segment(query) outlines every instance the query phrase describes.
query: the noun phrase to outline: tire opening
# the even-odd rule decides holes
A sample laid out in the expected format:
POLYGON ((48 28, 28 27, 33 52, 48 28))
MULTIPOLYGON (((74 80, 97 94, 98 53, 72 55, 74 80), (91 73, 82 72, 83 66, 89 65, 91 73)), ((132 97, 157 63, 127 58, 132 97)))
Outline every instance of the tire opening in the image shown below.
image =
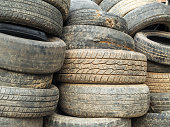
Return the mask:
POLYGON ((147 38, 153 41, 166 45, 170 45, 170 38, 167 38, 163 36, 162 37, 160 36, 147 36, 147 38))
POLYGON ((164 24, 156 24, 149 26, 143 29, 144 30, 156 30, 169 32, 169 27, 164 24))

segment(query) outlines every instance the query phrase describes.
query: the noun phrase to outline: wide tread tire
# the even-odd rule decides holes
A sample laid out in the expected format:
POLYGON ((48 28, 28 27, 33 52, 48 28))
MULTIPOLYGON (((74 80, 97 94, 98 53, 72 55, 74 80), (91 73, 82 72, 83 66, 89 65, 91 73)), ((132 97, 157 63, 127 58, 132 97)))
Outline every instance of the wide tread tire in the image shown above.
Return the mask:
POLYGON ((0 3, 0 22, 9 22, 35 28, 39 29, 47 33, 54 35, 61 36, 62 32, 63 22, 62 15, 58 9, 47 3, 41 0, 12 0, 14 1, 8 0, 1 0, 0 3))
POLYGON ((117 30, 109 28, 99 26, 85 25, 70 25, 72 26, 68 26, 64 27, 63 34, 63 38, 62 38, 65 42, 67 46, 67 49, 111 49, 128 50, 134 50, 135 48, 135 46, 133 38, 129 36, 129 35, 117 30))
POLYGON ((58 74, 54 77, 57 82, 72 83, 87 83, 108 84, 130 84, 143 83, 146 81, 147 69, 146 57, 142 54, 136 52, 119 50, 102 49, 104 50, 97 49, 93 50, 89 49, 79 49, 75 50, 68 50, 66 53, 66 57, 65 62, 61 70, 58 74))
POLYGON ((26 73, 38 74, 42 74, 51 73, 59 71, 64 61, 66 46, 64 42, 61 39, 57 38, 53 38, 47 42, 32 40, 21 38, 16 37, 0 33, 0 59, 1 57, 0 64, 0 68, 6 69, 8 70, 26 73))
POLYGON ((85 9, 81 10, 75 11, 71 13, 70 14, 66 22, 66 26, 73 25, 88 25, 101 26, 110 28, 114 29, 124 32, 128 33, 127 32, 128 27, 126 21, 122 18, 113 14, 101 11, 90 9, 85 9))
POLYGON ((48 117, 47 116, 44 120, 44 127, 63 127, 64 124, 64 127, 131 127, 131 121, 130 119, 116 118, 80 118, 68 116, 61 115, 57 114, 53 114, 52 116, 48 117))
POLYGON ((57 106, 58 101, 59 97, 59 92, 57 87, 53 85, 50 89, 40 89, 28 88, 24 88, 10 87, 0 86, 0 116, 5 117, 18 117, 22 118, 27 117, 38 117, 47 116, 53 114, 57 106))
POLYGON ((138 85, 99 85, 93 84, 95 85, 89 84, 62 84, 58 86, 60 91, 60 95, 59 106, 62 111, 67 114, 72 116, 88 118, 93 118, 91 117, 98 118, 98 117, 107 118, 119 117, 123 118, 138 117, 143 115, 147 112, 149 108, 150 100, 149 88, 145 85, 142 84, 138 85))

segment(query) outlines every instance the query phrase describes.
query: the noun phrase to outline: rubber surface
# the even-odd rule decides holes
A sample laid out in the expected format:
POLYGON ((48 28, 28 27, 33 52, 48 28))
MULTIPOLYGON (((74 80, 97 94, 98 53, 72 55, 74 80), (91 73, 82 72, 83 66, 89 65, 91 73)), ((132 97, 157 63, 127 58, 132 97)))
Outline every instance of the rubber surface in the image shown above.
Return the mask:
POLYGON ((116 4, 122 0, 103 0, 99 5, 102 9, 102 10, 107 12, 108 11, 116 4))

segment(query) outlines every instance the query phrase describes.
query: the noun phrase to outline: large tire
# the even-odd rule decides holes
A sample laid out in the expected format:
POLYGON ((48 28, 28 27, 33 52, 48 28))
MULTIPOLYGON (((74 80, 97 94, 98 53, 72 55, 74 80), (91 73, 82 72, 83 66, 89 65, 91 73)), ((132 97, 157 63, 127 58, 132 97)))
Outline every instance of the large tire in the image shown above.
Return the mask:
POLYGON ((162 112, 163 111, 170 111, 170 93, 151 93, 151 108, 153 112, 158 113, 162 112))
POLYGON ((42 127, 43 125, 43 119, 42 117, 38 118, 10 118, 0 117, 0 126, 3 127, 42 127))
POLYGON ((35 75, 19 73, 5 70, 1 69, 0 70, 0 86, 6 86, 15 87, 32 88, 50 88, 51 86, 52 78, 52 74, 42 75, 35 75))
POLYGON ((130 119, 116 118, 80 118, 68 116, 61 115, 57 114, 53 114, 52 116, 48 117, 47 116, 44 120, 44 127, 62 127, 63 124, 64 126, 65 127, 131 127, 131 121, 130 119))
POLYGON ((64 20, 66 20, 67 16, 68 17, 70 5, 70 0, 42 0, 49 3, 55 7, 60 11, 62 15, 64 20))
POLYGON ((142 54, 135 52, 119 50, 103 49, 104 50, 97 49, 93 50, 89 49, 82 50, 84 49, 79 49, 75 50, 68 50, 66 54, 65 64, 64 65, 59 73, 55 78, 57 82, 72 83, 87 83, 108 84, 131 84, 144 83, 146 79, 147 69, 146 57, 142 54))
POLYGON ((53 85, 52 88, 48 89, 42 89, 24 88, 10 87, 0 86, 0 116, 5 117, 18 117, 22 118, 27 117, 38 117, 47 116, 53 114, 57 106, 59 95, 59 93, 58 88, 53 85))
POLYGON ((67 49, 105 49, 112 49, 129 50, 134 50, 135 48, 134 40, 129 35, 119 31, 109 28, 101 27, 101 26, 83 25, 70 25, 72 26, 68 26, 64 27, 63 34, 63 39, 66 43, 67 47, 67 49))
POLYGON ((66 22, 66 26, 71 25, 88 25, 101 26, 110 28, 114 29, 124 32, 128 33, 127 32, 128 27, 126 22, 125 19, 107 12, 99 11, 91 9, 85 9, 81 10, 75 11, 71 13, 70 14, 66 22))
POLYGON ((111 8, 108 12, 112 13, 121 17, 125 16, 126 14, 135 9, 141 6, 155 2, 157 0, 122 0, 119 2, 111 8))
POLYGON ((132 127, 170 127, 170 114, 168 113, 147 113, 147 114, 139 118, 132 119, 132 127))
POLYGON ((140 32, 136 34, 134 40, 135 40, 136 50, 137 51, 142 53, 146 55, 147 59, 158 63, 170 65, 170 45, 169 47, 168 42, 163 40, 164 39, 168 39, 166 40, 170 41, 170 37, 169 32, 159 32, 151 31, 148 31, 144 32, 140 32))
POLYGON ((59 70, 63 64, 65 55, 65 48, 66 46, 64 42, 58 38, 53 38, 52 42, 46 42, 31 40, 16 37, 0 33, 0 59, 1 57, 0 64, 0 68, 6 69, 8 70, 22 72, 27 73, 40 74, 51 73, 55 72, 59 70))
POLYGON ((24 25, 35 28, 39 29, 46 32, 47 33, 55 35, 61 36, 62 32, 62 28, 63 24, 62 16, 59 10, 51 5, 41 0, 12 0, 14 1, 8 0, 1 0, 0 3, 0 22, 9 22, 24 25))
POLYGON ((149 87, 151 93, 165 93, 170 92, 170 73, 156 73, 148 72, 147 75, 146 85, 149 87))
POLYGON ((136 33, 151 25, 158 24, 162 24, 166 25, 169 29, 170 31, 170 7, 167 6, 163 4, 159 3, 150 3, 152 4, 148 4, 135 9, 132 11, 126 14, 124 17, 128 24, 129 35, 134 36, 135 34, 136 33))
POLYGON ((88 118, 93 118, 91 117, 98 118, 96 117, 108 118, 119 117, 123 118, 138 117, 143 115, 148 111, 149 107, 150 100, 149 89, 146 85, 105 85, 79 84, 62 84, 58 86, 60 91, 60 95, 59 106, 61 110, 69 115, 74 116, 88 118))

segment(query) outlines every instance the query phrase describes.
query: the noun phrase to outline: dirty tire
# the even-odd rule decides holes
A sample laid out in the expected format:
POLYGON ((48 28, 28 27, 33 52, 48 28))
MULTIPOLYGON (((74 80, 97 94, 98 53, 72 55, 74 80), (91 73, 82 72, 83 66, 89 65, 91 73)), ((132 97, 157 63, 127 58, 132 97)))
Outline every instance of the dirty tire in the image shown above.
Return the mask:
POLYGON ((122 0, 104 0, 98 5, 100 6, 102 10, 107 12, 108 11, 116 4, 122 0))
POLYGON ((38 118, 10 118, 0 117, 0 123, 1 127, 42 127, 43 125, 43 119, 42 117, 38 118))
POLYGON ((51 115, 53 114, 57 106, 59 96, 59 92, 57 87, 53 85, 50 89, 42 89, 26 88, 10 87, 0 86, 0 116, 5 117, 18 117, 22 118, 27 117, 39 117, 51 115))
POLYGON ((157 0, 122 0, 119 2, 110 9, 109 12, 119 16, 122 17, 124 16, 131 11, 141 6, 155 2, 157 0))
POLYGON ((129 35, 122 32, 118 31, 114 29, 99 26, 85 25, 70 25, 72 26, 68 26, 64 27, 63 33, 63 37, 62 38, 65 42, 67 46, 67 49, 111 49, 128 50, 132 50, 133 52, 135 46, 133 38, 129 36, 129 35))
POLYGON ((151 61, 147 61, 147 71, 149 72, 162 73, 170 73, 170 65, 160 64, 152 61, 151 63, 151 61))
POLYGON ((119 50, 103 49, 104 50, 98 49, 93 49, 95 50, 87 49, 78 49, 76 50, 68 50, 66 53, 66 57, 64 65, 59 73, 54 77, 57 82, 72 83, 87 83, 108 84, 129 84, 144 83, 146 79, 147 69, 146 57, 142 54, 136 52, 119 50))
POLYGON ((114 15, 110 13, 105 12, 92 9, 85 9, 81 10, 75 11, 71 13, 70 14, 66 22, 66 26, 73 25, 88 25, 101 26, 110 28, 115 29, 120 31, 128 33, 127 32, 128 27, 126 22, 125 19, 118 16, 114 15))
POLYGON ((102 9, 94 2, 90 0, 71 0, 70 11, 71 14, 74 10, 75 11, 85 9, 92 9, 102 11, 102 9))
POLYGON ((148 72, 147 74, 147 78, 145 84, 146 82, 146 84, 149 88, 151 93, 165 93, 170 92, 170 73, 156 73, 148 72))
POLYGON ((0 64, 0 68, 1 68, 13 71, 28 73, 39 74, 53 73, 59 70, 63 64, 65 55, 65 49, 66 45, 65 44, 61 39, 57 38, 53 38, 52 42, 48 42, 38 41, 21 38, 16 37, 0 33, 0 59, 1 57, 0 64))
POLYGON ((64 20, 66 19, 69 13, 70 4, 70 0, 42 0, 49 3, 55 7, 60 11, 62 15, 64 20))
POLYGON ((1 69, 0 70, 0 86, 18 87, 27 88, 39 88, 37 89, 41 88, 41 89, 45 88, 49 88, 51 87, 52 77, 53 75, 52 74, 40 75, 27 74, 15 72, 5 70, 1 69))
POLYGON ((151 93, 151 108, 153 112, 158 113, 162 112, 163 111, 170 111, 170 93, 151 93))
POLYGON ((79 84, 62 84, 58 86, 60 91, 60 95, 59 106, 61 110, 69 115, 74 116, 88 118, 94 117, 95 118, 101 117, 104 118, 108 118, 119 117, 123 118, 138 117, 143 115, 148 111, 150 100, 149 92, 149 88, 145 85, 142 84, 138 85, 105 85, 79 84))
POLYGON ((90 0, 92 1, 99 5, 103 0, 90 0))
POLYGON ((166 43, 161 39, 160 41, 155 39, 156 40, 152 40, 149 38, 154 37, 161 38, 170 40, 170 37, 169 32, 159 32, 151 31, 147 31, 145 32, 140 32, 136 34, 134 39, 135 41, 136 52, 137 51, 142 53, 146 55, 147 59, 151 60, 152 61, 162 64, 170 65, 170 46, 167 44, 165 44, 169 42, 166 42, 166 43))
POLYGON ((169 29, 170 31, 170 15, 170 10, 169 6, 167 6, 161 3, 150 3, 152 4, 148 4, 135 9, 126 14, 124 17, 128 24, 129 35, 134 36, 135 34, 136 33, 151 25, 158 24, 162 24, 166 25, 169 29))
POLYGON ((59 36, 61 36, 62 32, 62 28, 63 24, 62 16, 59 10, 51 5, 41 0, 18 0, 13 1, 9 0, 1 0, 0 3, 0 22, 9 22, 13 23, 27 26, 39 29, 46 32, 47 33, 59 36))
POLYGON ((116 118, 80 118, 68 116, 61 115, 57 114, 53 114, 52 116, 48 117, 47 116, 44 120, 44 124, 45 126, 43 127, 62 127, 63 124, 64 126, 65 127, 121 127, 119 126, 124 127, 131 127, 131 121, 130 119, 116 118))
POLYGON ((147 114, 141 117, 132 119, 132 127, 170 127, 170 114, 168 113, 147 113, 147 114))

